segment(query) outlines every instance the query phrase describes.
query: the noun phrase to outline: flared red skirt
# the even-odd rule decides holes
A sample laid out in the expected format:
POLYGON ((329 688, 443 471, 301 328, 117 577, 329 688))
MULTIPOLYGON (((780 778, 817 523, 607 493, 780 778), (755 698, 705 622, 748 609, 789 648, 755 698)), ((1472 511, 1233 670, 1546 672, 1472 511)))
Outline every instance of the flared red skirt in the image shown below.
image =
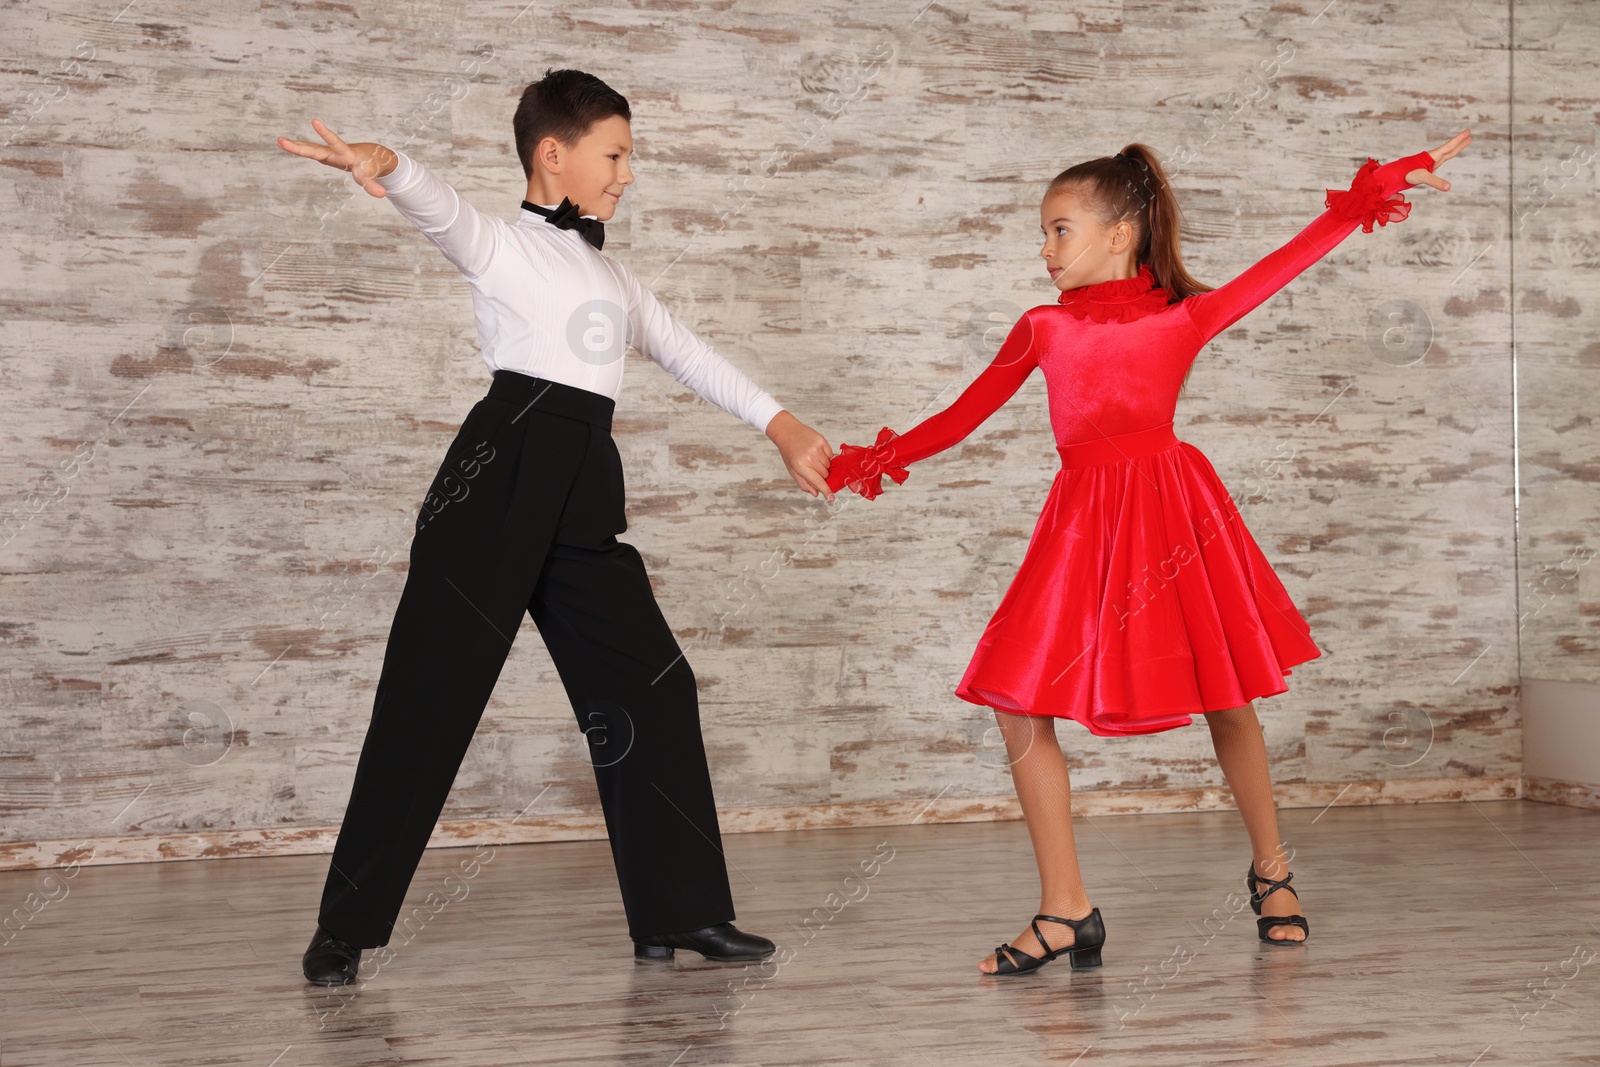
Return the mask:
POLYGON ((1110 736, 1158 732, 1192 723, 1193 714, 1239 706, 1253 699, 1283 693, 1291 667, 1321 655, 1303 619, 1250 533, 1219 476, 1200 450, 1174 436, 1170 424, 1057 449, 1063 458, 1018 571, 980 640, 956 693, 963 700, 1012 712, 1076 719, 1095 734, 1110 736))

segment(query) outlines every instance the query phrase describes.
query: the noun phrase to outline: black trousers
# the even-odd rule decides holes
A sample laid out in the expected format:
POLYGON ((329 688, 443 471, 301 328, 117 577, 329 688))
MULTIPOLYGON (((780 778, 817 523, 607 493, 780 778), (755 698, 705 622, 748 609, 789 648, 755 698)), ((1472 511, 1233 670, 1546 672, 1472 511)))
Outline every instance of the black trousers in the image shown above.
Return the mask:
POLYGON ((387 945, 412 878, 526 610, 540 630, 588 742, 631 937, 681 932, 732 920, 734 913, 700 727, 695 678, 656 602, 639 553, 615 537, 625 529, 622 465, 610 431, 613 400, 588 391, 500 369, 487 394, 467 415, 424 500, 410 552, 410 568, 389 635, 372 716, 321 900, 319 920, 324 928, 357 948, 387 945))

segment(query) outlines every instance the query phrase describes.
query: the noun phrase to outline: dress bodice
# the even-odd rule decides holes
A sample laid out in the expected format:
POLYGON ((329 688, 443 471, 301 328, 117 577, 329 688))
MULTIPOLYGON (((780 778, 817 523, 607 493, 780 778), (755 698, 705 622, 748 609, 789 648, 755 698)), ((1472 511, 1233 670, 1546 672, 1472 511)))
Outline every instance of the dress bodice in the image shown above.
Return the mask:
POLYGON ((1149 265, 1141 265, 1136 276, 1063 291, 1054 306, 1044 305, 1028 312, 1028 341, 1047 386, 1051 423, 1058 447, 1135 431, 1172 421, 1182 379, 1204 342, 1183 302, 1171 303, 1168 291, 1155 285, 1149 265))

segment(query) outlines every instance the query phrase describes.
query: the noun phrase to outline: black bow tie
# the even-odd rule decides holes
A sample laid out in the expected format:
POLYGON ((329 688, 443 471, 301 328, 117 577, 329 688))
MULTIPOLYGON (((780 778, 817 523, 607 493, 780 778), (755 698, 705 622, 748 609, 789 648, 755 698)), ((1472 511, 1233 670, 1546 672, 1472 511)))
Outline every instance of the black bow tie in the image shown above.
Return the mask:
POLYGON ((543 216, 546 221, 562 229, 574 229, 597 250, 603 248, 604 236, 604 224, 596 219, 581 217, 579 207, 565 197, 554 211, 531 203, 525 200, 521 204, 522 208, 531 210, 543 216))

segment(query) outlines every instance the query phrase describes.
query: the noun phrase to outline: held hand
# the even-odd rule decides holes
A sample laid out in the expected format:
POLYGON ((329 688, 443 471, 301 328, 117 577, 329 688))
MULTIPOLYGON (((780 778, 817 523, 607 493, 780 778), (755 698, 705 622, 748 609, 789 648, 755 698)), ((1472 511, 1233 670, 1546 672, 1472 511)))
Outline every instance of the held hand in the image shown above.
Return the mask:
POLYGON ((352 177, 372 196, 381 198, 386 196, 386 190, 374 179, 392 171, 398 158, 395 153, 380 144, 363 142, 352 145, 345 142, 317 118, 312 118, 313 127, 327 144, 323 145, 279 136, 277 143, 285 150, 351 173, 352 177))
POLYGON ((765 432, 777 446, 787 469, 798 485, 812 496, 823 495, 831 503, 834 499, 834 493, 827 484, 827 473, 834 453, 825 438, 790 414, 786 409, 773 416, 765 432))
POLYGON ((883 427, 873 445, 865 447, 842 443, 838 455, 830 466, 827 485, 835 491, 847 487, 865 499, 874 500, 883 493, 882 479, 885 474, 896 484, 904 484, 910 472, 898 461, 893 441, 899 436, 887 427, 883 427))
MULTIPOLYGON (((1438 165, 1455 157, 1472 142, 1470 130, 1464 130, 1437 148, 1429 151, 1434 161, 1436 172, 1438 165)), ((1419 168, 1408 172, 1405 179, 1413 185, 1424 184, 1442 191, 1447 190, 1451 187, 1448 181, 1425 169, 1419 168)))

